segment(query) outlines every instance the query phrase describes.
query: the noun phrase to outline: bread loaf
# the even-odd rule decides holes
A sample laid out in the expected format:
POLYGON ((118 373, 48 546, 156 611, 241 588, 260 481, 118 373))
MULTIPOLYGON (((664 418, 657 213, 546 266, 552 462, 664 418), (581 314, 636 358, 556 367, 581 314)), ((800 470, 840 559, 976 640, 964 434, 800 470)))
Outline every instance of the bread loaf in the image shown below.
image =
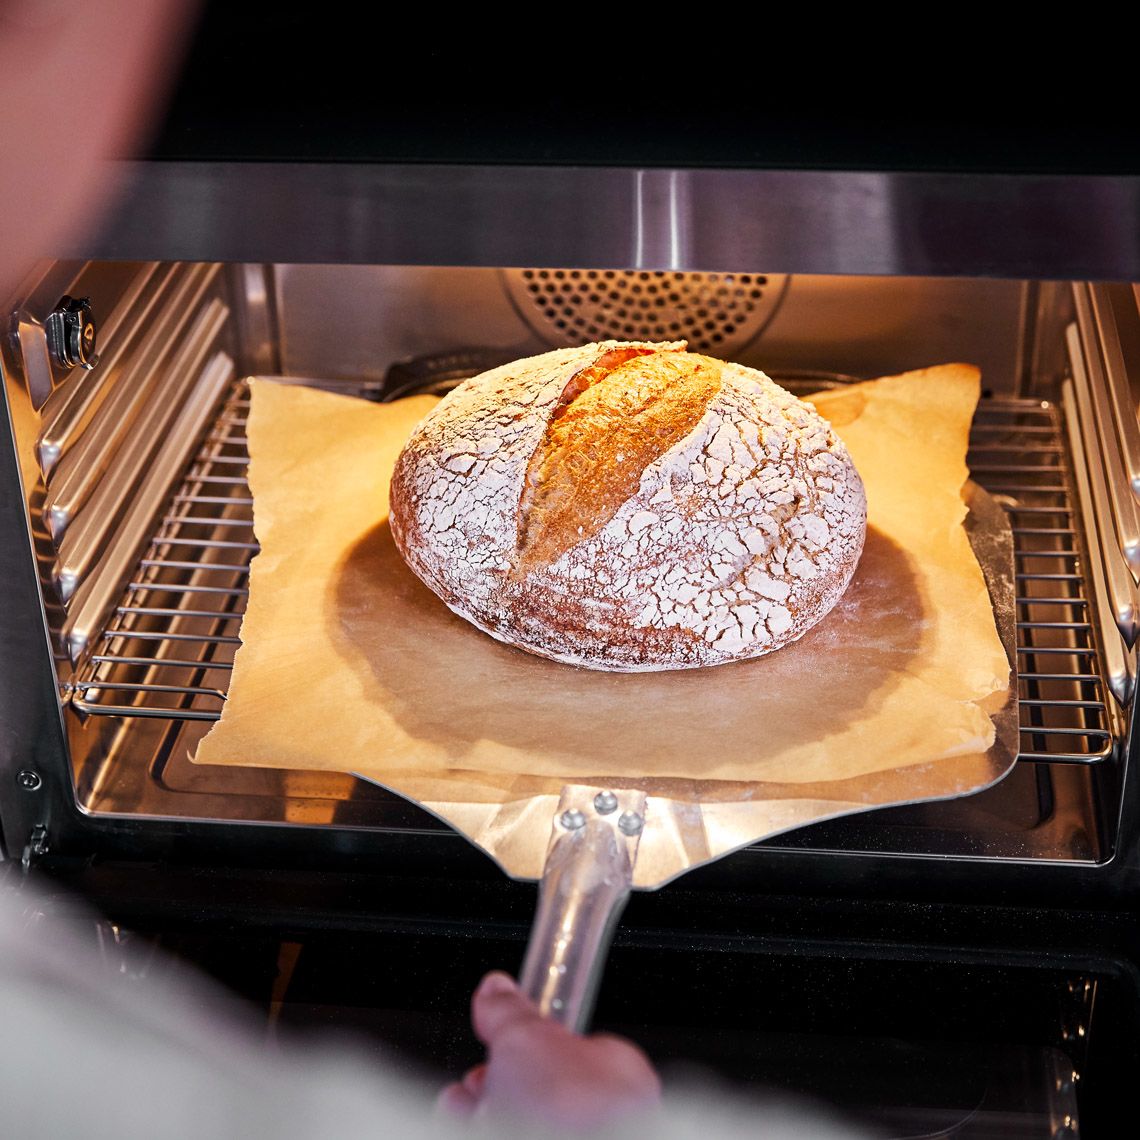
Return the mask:
POLYGON ((456 613, 498 639, 541 656, 594 669, 636 671, 710 666, 763 655, 799 638, 834 606, 853 575, 865 540, 866 504, 863 485, 842 442, 814 410, 753 369, 685 351, 684 343, 610 342, 548 352, 489 371, 460 384, 417 426, 396 463, 391 486, 390 525, 397 547, 413 571, 456 613))

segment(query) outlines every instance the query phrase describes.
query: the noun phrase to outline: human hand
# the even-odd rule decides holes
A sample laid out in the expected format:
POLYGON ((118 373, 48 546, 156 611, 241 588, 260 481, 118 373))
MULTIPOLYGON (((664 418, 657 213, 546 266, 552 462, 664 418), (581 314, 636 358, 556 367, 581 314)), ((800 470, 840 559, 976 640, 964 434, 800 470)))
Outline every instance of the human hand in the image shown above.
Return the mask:
POLYGON ((660 1098, 660 1080, 642 1050, 625 1039, 605 1033, 582 1037, 541 1016, 533 1004, 524 997, 513 979, 501 972, 492 972, 483 979, 472 998, 472 1020, 475 1033, 487 1047, 487 1062, 470 1070, 461 1080, 446 1087, 440 1095, 440 1107, 456 1116, 469 1117, 476 1113, 538 1119, 548 1124, 571 1129, 590 1129, 656 1106, 660 1098))

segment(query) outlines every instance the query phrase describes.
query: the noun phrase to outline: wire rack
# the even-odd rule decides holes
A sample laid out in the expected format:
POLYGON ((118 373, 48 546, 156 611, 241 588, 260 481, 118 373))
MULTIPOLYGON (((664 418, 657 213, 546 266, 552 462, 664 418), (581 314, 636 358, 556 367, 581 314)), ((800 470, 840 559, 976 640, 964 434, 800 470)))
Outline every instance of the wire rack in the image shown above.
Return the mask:
POLYGON ((216 721, 224 703, 248 593, 249 564, 258 548, 253 529, 253 501, 246 477, 248 462, 246 431, 249 402, 247 382, 239 380, 230 391, 220 413, 166 507, 155 534, 126 587, 124 595, 74 683, 73 706, 83 714, 216 721))
MULTIPOLYGON (((217 420, 178 487, 113 616, 78 677, 72 703, 83 714, 207 721, 217 719, 224 703, 248 593, 248 565, 258 548, 253 530, 253 501, 246 481, 248 392, 244 380, 233 387, 217 420)), ((1060 414, 1051 403, 1000 398, 983 401, 973 424, 968 458, 973 478, 1001 501, 1010 514, 1016 551, 1018 657, 1022 762, 1093 764, 1111 755, 1113 742, 1082 564, 1083 556, 1060 414)))
POLYGON ((1084 557, 1061 416, 1054 404, 1030 400, 992 399, 981 402, 972 427, 968 462, 973 478, 1000 501, 1009 514, 1014 541, 1017 594, 1017 660, 1021 724, 1019 760, 1033 762, 1094 763, 1110 757, 1113 744, 1087 586, 1082 570, 1084 557))

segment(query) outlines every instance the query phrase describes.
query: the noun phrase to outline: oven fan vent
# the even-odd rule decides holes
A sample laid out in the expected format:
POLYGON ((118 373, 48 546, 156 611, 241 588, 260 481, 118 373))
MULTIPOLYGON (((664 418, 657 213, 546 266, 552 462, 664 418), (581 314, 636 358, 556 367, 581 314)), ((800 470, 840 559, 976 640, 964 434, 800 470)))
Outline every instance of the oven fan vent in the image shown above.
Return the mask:
POLYGON ((503 272, 506 288, 520 316, 541 339, 550 343, 578 345, 600 340, 687 340, 691 349, 729 357, 757 337, 777 310, 787 277, 759 274, 528 268, 503 272))

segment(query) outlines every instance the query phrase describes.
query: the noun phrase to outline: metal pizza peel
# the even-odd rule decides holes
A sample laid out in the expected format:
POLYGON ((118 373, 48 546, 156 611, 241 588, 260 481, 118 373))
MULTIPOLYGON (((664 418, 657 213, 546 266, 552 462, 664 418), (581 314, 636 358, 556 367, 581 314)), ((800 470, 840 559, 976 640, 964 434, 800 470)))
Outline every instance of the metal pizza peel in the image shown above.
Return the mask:
POLYGON ((763 839, 838 816, 976 793, 1002 779, 1016 762, 1019 733, 1016 669, 1016 599, 1012 534, 1006 514, 994 499, 974 483, 963 489, 970 510, 964 524, 986 582, 997 627, 1010 667, 1008 691, 997 694, 988 710, 995 728, 995 741, 983 758, 971 757, 960 787, 948 794, 945 767, 923 765, 812 784, 732 784, 671 778, 621 781, 620 785, 562 784, 547 778, 514 778, 509 792, 498 802, 465 801, 448 790, 446 798, 430 799, 430 785, 381 780, 366 772, 356 773, 419 804, 475 843, 515 879, 540 879, 539 902, 520 978, 521 987, 544 1015, 579 1032, 587 1025, 612 933, 632 889, 655 890, 686 872, 763 839))
POLYGON ((423 396, 381 405, 259 380, 251 383, 250 473, 261 552, 252 564, 249 597, 225 709, 193 757, 198 763, 354 773, 424 807, 492 857, 509 876, 543 883, 522 981, 545 1014, 578 1029, 585 1024, 612 927, 631 889, 650 890, 743 846, 819 821, 882 807, 956 798, 998 782, 1015 762, 1018 738, 1012 536, 1003 511, 982 491, 966 486, 968 544, 944 539, 961 517, 957 492, 946 493, 965 465, 944 425, 959 422, 977 399, 977 370, 953 365, 844 389, 827 408, 898 542, 871 523, 857 577, 834 611, 802 640, 760 660, 702 670, 616 675, 562 666, 502 645, 454 615, 407 569, 375 504, 386 510, 388 478, 409 431, 434 403, 423 396), (929 438, 943 446, 911 449, 902 480, 884 438, 902 447, 929 438), (925 542, 943 570, 921 577, 925 542), (960 659, 967 628, 979 661, 960 659), (1005 653, 993 638, 992 611, 1005 653))

